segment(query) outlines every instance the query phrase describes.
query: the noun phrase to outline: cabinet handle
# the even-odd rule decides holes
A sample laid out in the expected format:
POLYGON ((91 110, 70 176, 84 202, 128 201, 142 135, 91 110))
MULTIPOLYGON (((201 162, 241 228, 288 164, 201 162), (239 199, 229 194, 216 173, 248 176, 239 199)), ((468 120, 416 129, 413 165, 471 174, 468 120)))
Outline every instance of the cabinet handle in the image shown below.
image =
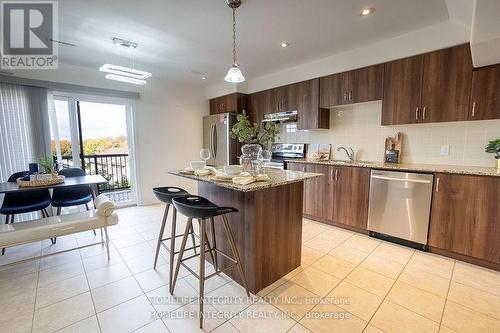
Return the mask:
POLYGON ((333 179, 333 173, 334 169, 332 167, 330 170, 330 179, 334 180, 333 179))
POLYGON ((436 193, 439 192, 440 178, 438 177, 436 181, 436 193))
POLYGON ((353 99, 353 94, 351 90, 349 93, 349 101, 352 101, 353 99))
POLYGON ((339 180, 338 179, 338 174, 339 170, 337 168, 335 171, 335 181, 339 180))
POLYGON ((426 106, 424 106, 423 109, 423 114, 422 117, 424 121, 426 117, 426 106))
POLYGON ((472 117, 475 117, 475 112, 476 102, 473 102, 472 109, 472 117))
POLYGON ((306 172, 306 168, 307 167, 303 166, 302 171, 305 172, 306 172))
POLYGON ((345 92, 344 95, 344 101, 347 101, 347 92, 345 92))
POLYGON ((415 114, 415 120, 419 121, 418 120, 419 107, 416 107, 415 114))

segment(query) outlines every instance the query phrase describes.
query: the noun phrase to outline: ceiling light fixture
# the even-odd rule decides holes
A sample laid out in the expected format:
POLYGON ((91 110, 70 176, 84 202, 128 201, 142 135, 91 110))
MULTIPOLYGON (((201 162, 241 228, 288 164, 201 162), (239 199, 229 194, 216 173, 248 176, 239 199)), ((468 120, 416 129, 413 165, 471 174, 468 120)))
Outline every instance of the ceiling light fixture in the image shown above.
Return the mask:
POLYGON ((114 44, 124 47, 127 47, 130 51, 130 58, 132 67, 127 67, 110 64, 106 64, 102 65, 99 69, 101 72, 108 73, 105 77, 107 79, 140 85, 145 85, 147 82, 144 80, 152 76, 152 73, 140 70, 135 69, 135 64, 133 54, 138 45, 137 43, 130 41, 125 40, 117 37, 112 37, 111 39, 114 44))
POLYGON ((137 48, 138 44, 134 42, 122 39, 123 38, 116 37, 112 37, 111 39, 114 44, 119 45, 124 47, 133 48, 137 48))
POLYGON ((364 8, 363 10, 362 8, 361 15, 363 16, 367 16, 373 13, 374 11, 374 9, 372 8, 364 8))
POLYGON ((285 48, 289 46, 290 44, 287 42, 282 42, 281 45, 282 48, 285 48))
POLYGON ((240 83, 246 81, 241 71, 238 66, 236 59, 236 9, 240 7, 241 3, 241 0, 226 0, 227 5, 233 10, 233 65, 229 70, 224 80, 231 83, 240 83))
POLYGON ((122 82, 135 84, 140 85, 145 85, 147 81, 143 80, 137 79, 114 74, 108 74, 104 77, 107 79, 118 81, 122 82))
POLYGON ((99 70, 106 73, 114 74, 133 78, 143 80, 148 78, 152 76, 152 74, 148 72, 135 69, 126 67, 109 64, 104 64, 106 65, 101 66, 99 70))
POLYGON ((202 76, 201 79, 203 80, 207 80, 207 77, 206 76, 202 76))

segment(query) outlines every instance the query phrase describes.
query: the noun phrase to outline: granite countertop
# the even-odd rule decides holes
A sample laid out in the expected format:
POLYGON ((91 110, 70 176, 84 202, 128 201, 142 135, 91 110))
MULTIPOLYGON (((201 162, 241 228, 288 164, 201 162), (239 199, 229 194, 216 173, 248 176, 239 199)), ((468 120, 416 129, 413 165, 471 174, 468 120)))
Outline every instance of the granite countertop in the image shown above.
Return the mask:
POLYGON ((347 162, 335 160, 323 161, 292 160, 286 160, 289 162, 311 164, 317 164, 339 166, 344 166, 363 167, 377 169, 417 172, 442 173, 446 173, 470 175, 493 176, 500 177, 500 173, 493 167, 462 166, 452 165, 422 164, 404 163, 397 164, 378 162, 367 162, 361 161, 347 162))
POLYGON ((285 171, 276 169, 267 168, 266 173, 270 176, 270 181, 264 181, 256 182, 246 185, 238 185, 231 182, 225 182, 213 180, 211 176, 198 176, 181 173, 180 171, 170 171, 169 174, 186 178, 199 181, 202 181, 214 184, 218 186, 227 188, 243 192, 247 192, 260 190, 268 188, 280 186, 303 181, 309 179, 322 176, 322 174, 285 170, 285 171))

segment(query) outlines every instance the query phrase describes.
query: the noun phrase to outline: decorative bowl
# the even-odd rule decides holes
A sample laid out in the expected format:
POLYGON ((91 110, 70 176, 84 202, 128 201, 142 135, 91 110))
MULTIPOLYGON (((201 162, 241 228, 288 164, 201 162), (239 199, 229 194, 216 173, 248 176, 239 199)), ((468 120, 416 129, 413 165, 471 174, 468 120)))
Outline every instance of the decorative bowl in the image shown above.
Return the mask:
POLYGON ((204 161, 191 161, 190 163, 190 167, 194 170, 200 170, 205 168, 206 164, 206 162, 204 161))
POLYGON ((224 173, 227 175, 231 176, 238 175, 243 171, 243 167, 240 165, 227 165, 229 166, 224 166, 224 173))

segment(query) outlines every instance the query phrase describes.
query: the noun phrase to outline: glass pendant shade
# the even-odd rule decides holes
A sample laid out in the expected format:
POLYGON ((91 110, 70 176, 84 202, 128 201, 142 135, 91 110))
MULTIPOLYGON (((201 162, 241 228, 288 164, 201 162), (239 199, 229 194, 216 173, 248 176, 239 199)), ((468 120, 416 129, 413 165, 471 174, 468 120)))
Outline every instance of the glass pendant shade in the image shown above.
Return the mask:
POLYGON ((240 69, 235 65, 233 65, 229 70, 225 78, 226 83, 227 82, 234 83, 240 83, 245 81, 245 79, 240 69))

